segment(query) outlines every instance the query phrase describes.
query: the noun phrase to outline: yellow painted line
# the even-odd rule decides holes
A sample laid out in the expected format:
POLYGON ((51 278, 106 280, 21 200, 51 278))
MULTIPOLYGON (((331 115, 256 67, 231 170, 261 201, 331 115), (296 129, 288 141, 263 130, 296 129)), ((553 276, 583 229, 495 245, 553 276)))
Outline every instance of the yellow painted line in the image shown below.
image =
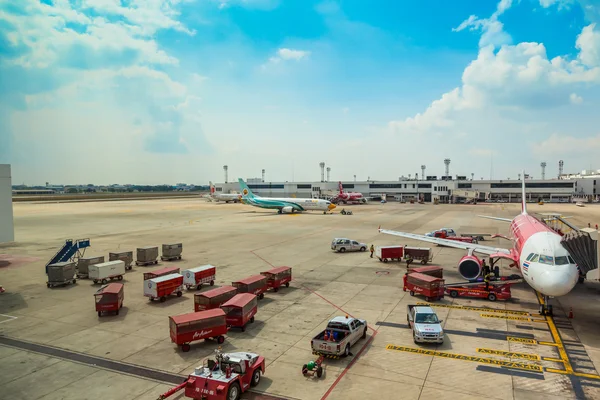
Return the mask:
POLYGON ((584 373, 575 372, 574 375, 580 377, 588 378, 593 379, 600 380, 600 376, 598 375, 596 375, 584 373))
MULTIPOLYGON (((554 341, 557 345, 557 347, 560 357, 564 364, 566 373, 570 374, 574 373, 573 369, 563 345, 560 335, 557 329, 553 320, 550 316, 545 316, 546 322, 547 322, 552 335, 554 341)), ((536 292, 540 304, 544 305, 544 300, 540 293, 536 292)))
POLYGON ((486 314, 480 314, 481 317, 486 318, 493 318, 511 320, 525 321, 532 322, 541 322, 543 323, 547 321, 545 320, 539 319, 535 319, 523 317, 507 316, 502 315, 486 314))
POLYGON ((564 361, 560 359, 548 357, 543 357, 543 360, 546 361, 557 362, 564 363, 564 361))
POLYGON ((566 375, 570 375, 573 373, 570 373, 564 370, 555 369, 551 368, 546 368, 545 371, 547 372, 561 374, 566 375))
POLYGON ((421 305, 440 308, 446 308, 464 310, 469 311, 484 312, 497 313, 519 315, 530 316, 529 312, 518 311, 497 309, 492 308, 476 307, 463 306, 442 304, 418 303, 416 305, 421 305))
POLYGON ((527 353, 521 353, 513 352, 498 350, 483 348, 477 348, 476 351, 483 354, 497 355, 509 358, 519 358, 528 360, 533 361, 538 361, 541 359, 539 355, 535 354, 527 353))
POLYGON ((543 341, 539 341, 538 344, 540 345, 553 346, 558 347, 559 345, 560 344, 548 342, 543 341))
POLYGON ((527 344, 537 344, 537 341, 534 339, 523 338, 515 337, 507 337, 507 341, 511 342, 515 342, 527 344))
POLYGON ((520 362, 504 361, 495 359, 450 353, 402 346, 389 345, 385 346, 387 350, 391 350, 412 353, 460 360, 500 366, 527 371, 543 372, 543 368, 539 365, 520 362))

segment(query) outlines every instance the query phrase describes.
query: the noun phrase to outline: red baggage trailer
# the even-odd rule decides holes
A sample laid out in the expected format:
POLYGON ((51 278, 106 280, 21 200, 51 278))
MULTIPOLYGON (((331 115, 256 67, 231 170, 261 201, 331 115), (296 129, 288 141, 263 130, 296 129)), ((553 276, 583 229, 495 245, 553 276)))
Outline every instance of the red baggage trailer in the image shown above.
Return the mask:
POLYGON ((143 280, 147 280, 155 278, 162 276, 173 274, 179 274, 180 272, 180 268, 178 267, 166 267, 153 271, 149 272, 145 272, 143 275, 143 280))
POLYGON ((262 272, 260 274, 267 277, 268 288, 273 289, 274 293, 278 291, 280 286, 284 285, 289 288, 289 283, 292 279, 292 267, 284 267, 275 268, 268 271, 262 272))
POLYGON ((232 282, 232 286, 236 287, 239 293, 251 293, 256 295, 260 299, 264 298, 264 294, 268 289, 268 277, 261 275, 255 275, 239 281, 232 282))
POLYGON ((182 351, 186 352, 190 350, 190 342, 203 339, 208 340, 212 338, 216 340, 218 344, 222 344, 226 338, 223 335, 227 333, 226 315, 222 309, 214 309, 205 311, 190 313, 169 317, 170 335, 171 341, 182 347, 182 351))
POLYGON ((400 261, 404 254, 404 246, 378 246, 376 249, 376 256, 380 262, 387 262, 390 260, 395 260, 400 261))
POLYGON ((439 278, 419 273, 409 273, 406 277, 406 282, 403 290, 405 291, 409 290, 412 297, 417 293, 425 296, 427 301, 435 299, 442 299, 444 296, 444 279, 439 278))
POLYGON ((237 289, 232 286, 222 286, 224 287, 217 288, 200 293, 194 293, 194 308, 196 312, 218 308, 232 298, 237 294, 237 289))
POLYGON ((144 296, 149 297, 151 301, 158 299, 162 302, 166 301, 166 297, 176 292, 177 297, 181 297, 183 293, 183 276, 180 274, 170 274, 151 279, 144 281, 144 296))
POLYGON ((445 287, 445 293, 454 298, 458 297, 473 298, 480 298, 487 299, 491 301, 502 300, 509 300, 511 297, 511 290, 510 288, 511 284, 497 285, 490 285, 487 291, 485 287, 485 284, 473 286, 468 285, 460 286, 451 286, 445 287))
POLYGON ((404 246, 404 260, 412 259, 414 261, 420 261, 424 266, 428 262, 432 261, 433 255, 431 248, 414 247, 404 246))
POLYGON ((254 323, 254 316, 257 312, 257 296, 250 293, 243 293, 238 294, 221 306, 221 308, 226 314, 227 327, 240 327, 243 333, 245 330, 247 322, 254 323))
POLYGON ((193 287, 195 287, 199 290, 203 283, 207 283, 213 286, 216 278, 216 267, 209 265, 202 266, 193 268, 183 271, 184 281, 185 286, 188 290, 193 287))
POLYGON ((99 318, 103 312, 108 312, 115 311, 117 316, 119 313, 119 309, 122 308, 124 297, 124 285, 121 283, 111 283, 101 287, 94 295, 96 308, 99 318))
POLYGON ((421 273, 426 275, 433 276, 439 278, 443 278, 443 268, 438 266, 425 266, 421 267, 417 267, 409 268, 408 272, 411 273, 421 273))

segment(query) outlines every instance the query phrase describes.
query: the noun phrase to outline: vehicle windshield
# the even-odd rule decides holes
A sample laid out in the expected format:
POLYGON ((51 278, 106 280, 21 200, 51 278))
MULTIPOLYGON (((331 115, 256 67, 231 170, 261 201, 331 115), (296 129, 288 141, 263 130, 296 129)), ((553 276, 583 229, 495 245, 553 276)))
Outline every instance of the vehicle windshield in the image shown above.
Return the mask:
POLYGON ((555 258, 555 265, 564 265, 569 264, 569 261, 567 256, 558 256, 556 257, 555 258))
POLYGON ((539 262, 542 263, 549 265, 554 265, 554 261, 552 256, 540 255, 539 258, 539 262))
POLYGON ((438 323, 439 321, 436 314, 417 314, 416 317, 415 322, 418 323, 438 323))

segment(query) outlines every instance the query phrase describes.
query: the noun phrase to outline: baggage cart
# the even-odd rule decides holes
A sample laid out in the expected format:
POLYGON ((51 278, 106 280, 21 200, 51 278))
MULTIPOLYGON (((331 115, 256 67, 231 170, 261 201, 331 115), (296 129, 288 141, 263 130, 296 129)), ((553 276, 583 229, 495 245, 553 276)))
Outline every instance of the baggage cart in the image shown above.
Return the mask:
POLYGON ((194 287, 199 290, 201 288, 202 284, 206 283, 213 287, 216 276, 216 267, 209 265, 205 265, 185 270, 183 271, 184 281, 185 286, 188 290, 194 287))
POLYGON ((264 294, 268 289, 268 277, 261 275, 255 275, 239 281, 231 282, 233 287, 237 288, 238 293, 251 293, 256 295, 260 299, 264 298, 264 294))
POLYGON ((468 298, 478 298, 487 299, 491 301, 502 300, 509 300, 511 297, 511 290, 510 288, 511 284, 506 284, 496 285, 490 284, 488 289, 486 289, 486 284, 470 285, 450 284, 445 287, 445 293, 449 295, 453 298, 461 297, 468 298))
POLYGON ((178 243, 174 244, 162 244, 162 251, 161 260, 166 261, 181 260, 182 256, 181 257, 182 251, 182 243, 178 243))
POLYGON ((244 333, 247 323, 254 323, 254 317, 257 312, 257 305, 258 303, 256 295, 249 293, 241 293, 236 295, 220 307, 226 314, 226 322, 228 328, 235 327, 239 327, 244 333))
POLYGON ((88 266, 88 271, 89 277, 96 284, 100 282, 103 284, 107 284, 109 280, 113 280, 115 279, 122 280, 125 273, 125 263, 120 260, 117 260, 88 266))
POLYGON ((170 316, 169 321, 171 341, 181 347, 183 352, 188 352, 191 347, 189 343, 193 341, 215 339, 218 344, 222 344, 226 338, 224 336, 228 330, 226 322, 226 313, 221 309, 214 309, 212 310, 191 313, 175 316, 170 316))
POLYGON ((180 274, 170 274, 151 279, 144 281, 144 296, 149 297, 151 301, 158 299, 162 302, 166 301, 167 296, 175 293, 177 297, 181 297, 183 293, 183 276, 180 274))
POLYGON ((114 311, 119 316, 119 310, 123 307, 124 293, 124 285, 121 283, 110 283, 103 286, 94 294, 97 314, 98 312, 98 317, 102 317, 102 313, 114 311))
POLYGON ((443 268, 438 266, 425 266, 421 267, 416 267, 408 268, 407 272, 410 273, 421 273, 425 275, 433 276, 439 278, 443 278, 443 268))
POLYGON ((420 261, 421 264, 424 265, 432 261, 433 255, 431 248, 414 247, 404 246, 404 258, 406 262, 407 260, 407 265, 414 261, 420 261))
POLYGON ((76 283, 75 273, 76 273, 75 262, 58 262, 60 263, 55 263, 48 266, 48 276, 47 287, 50 288, 57 286, 62 286, 76 283))
POLYGON ((88 266, 103 263, 105 262, 105 256, 96 256, 98 257, 93 257, 79 258, 77 265, 77 278, 79 279, 88 278, 88 266))
POLYGON ((180 268, 178 267, 167 267, 163 268, 148 272, 144 272, 143 277, 144 280, 147 280, 171 274, 179 274, 180 272, 180 268))
POLYGON ((194 293, 194 308, 195 312, 208 310, 218 308, 236 295, 238 292, 236 288, 232 286, 222 286, 224 287, 217 288, 200 293, 194 293))
POLYGON ((418 273, 409 273, 406 277, 405 284, 403 288, 404 291, 410 291, 410 295, 413 296, 416 294, 424 295, 427 302, 428 301, 438 299, 442 299, 444 296, 444 279, 418 273))
POLYGON ((274 292, 278 292, 280 286, 285 285, 285 287, 289 287, 289 283, 292 279, 292 268, 284 266, 283 267, 279 267, 266 271, 259 273, 267 278, 267 284, 269 289, 273 289, 274 292))
POLYGON ((121 260, 125 263, 125 267, 127 271, 132 269, 133 257, 133 251, 124 251, 122 252, 113 252, 109 253, 109 261, 121 260))
POLYGON ((158 257, 158 247, 154 246, 146 247, 137 248, 136 253, 137 251, 136 265, 140 266, 144 266, 158 263, 157 259, 158 257))
POLYGON ((378 258, 380 262, 386 262, 386 263, 390 260, 394 260, 401 261, 404 254, 404 246, 377 246, 375 254, 377 258, 378 258))

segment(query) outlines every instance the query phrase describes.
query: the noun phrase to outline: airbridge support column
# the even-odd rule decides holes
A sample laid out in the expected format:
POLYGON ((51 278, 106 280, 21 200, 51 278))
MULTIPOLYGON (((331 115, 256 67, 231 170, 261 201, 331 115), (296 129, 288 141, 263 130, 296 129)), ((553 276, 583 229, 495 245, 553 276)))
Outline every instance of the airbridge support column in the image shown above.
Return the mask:
POLYGON ((11 168, 9 164, 0 164, 0 243, 10 242, 14 241, 13 209, 12 200, 11 168))

